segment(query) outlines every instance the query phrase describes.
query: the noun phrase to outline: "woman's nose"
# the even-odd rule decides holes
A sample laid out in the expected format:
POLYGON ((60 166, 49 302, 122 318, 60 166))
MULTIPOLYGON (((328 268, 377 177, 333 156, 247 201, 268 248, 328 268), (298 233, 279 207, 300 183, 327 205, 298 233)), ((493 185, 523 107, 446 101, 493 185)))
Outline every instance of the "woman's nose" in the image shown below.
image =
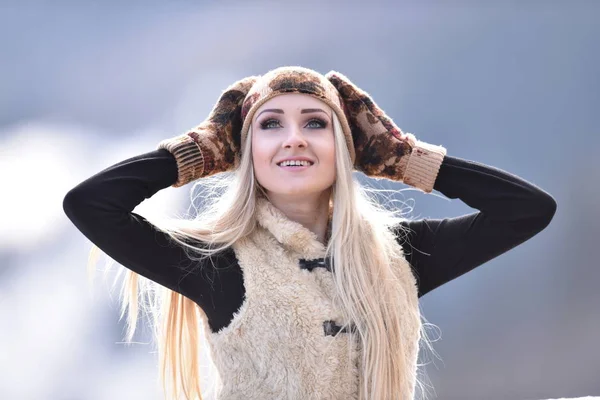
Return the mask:
POLYGON ((307 143, 305 138, 300 128, 298 127, 293 127, 289 129, 289 130, 285 139, 283 143, 283 147, 287 148, 298 147, 306 147, 307 143))

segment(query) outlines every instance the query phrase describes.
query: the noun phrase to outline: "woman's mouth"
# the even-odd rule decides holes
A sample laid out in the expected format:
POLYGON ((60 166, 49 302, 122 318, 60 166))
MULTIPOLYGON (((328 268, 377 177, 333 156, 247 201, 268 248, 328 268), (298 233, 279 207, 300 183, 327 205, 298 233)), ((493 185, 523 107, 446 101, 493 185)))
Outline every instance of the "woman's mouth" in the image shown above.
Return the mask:
POLYGON ((301 171, 306 169, 313 165, 313 162, 305 160, 288 160, 278 163, 278 166, 285 170, 290 171, 301 171))

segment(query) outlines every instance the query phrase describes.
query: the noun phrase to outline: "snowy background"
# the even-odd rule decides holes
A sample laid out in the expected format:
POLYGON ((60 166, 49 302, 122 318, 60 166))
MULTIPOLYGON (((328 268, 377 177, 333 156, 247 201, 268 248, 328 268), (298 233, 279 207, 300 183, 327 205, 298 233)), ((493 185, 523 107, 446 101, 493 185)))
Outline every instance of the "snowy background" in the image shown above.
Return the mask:
MULTIPOLYGON (((283 65, 302 65, 325 73, 332 69, 342 72, 371 95, 399 126, 422 140, 447 147, 449 154, 493 165, 519 175, 551 193, 559 203, 552 225, 524 244, 420 299, 424 316, 441 330, 441 339, 433 344, 442 361, 424 352, 433 399, 535 399, 600 395, 600 264, 594 255, 600 241, 600 172, 596 158, 600 144, 600 3, 592 1, 452 1, 297 2, 292 6, 285 2, 137 1, 0 1, 0 206, 0 400, 51 400, 161 399, 156 362, 146 329, 141 330, 134 345, 123 345, 124 323, 118 321, 118 298, 101 279, 89 287, 85 268, 91 243, 69 222, 61 207, 66 191, 95 173, 119 161, 154 149, 161 139, 177 135, 204 120, 222 90, 235 80, 283 65)), ((414 199, 415 217, 454 216, 473 211, 463 203, 413 191, 404 195, 414 199)), ((188 208, 190 185, 180 189, 167 188, 135 209, 143 215, 164 214, 188 208)))

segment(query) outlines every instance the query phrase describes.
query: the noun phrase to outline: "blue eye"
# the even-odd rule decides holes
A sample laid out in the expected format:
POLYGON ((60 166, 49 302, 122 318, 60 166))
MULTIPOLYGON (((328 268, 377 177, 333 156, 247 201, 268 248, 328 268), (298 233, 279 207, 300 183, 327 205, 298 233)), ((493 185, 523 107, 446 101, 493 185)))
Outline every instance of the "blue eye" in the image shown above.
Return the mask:
MULTIPOLYGON (((323 120, 319 118, 313 118, 306 124, 305 128, 316 129, 324 129, 327 125, 327 121, 323 120)), ((260 123, 260 127, 265 130, 268 129, 280 128, 282 127, 279 120, 272 118, 270 118, 260 123)))
POLYGON ((270 118, 272 119, 268 119, 260 123, 261 128, 264 129, 270 129, 274 128, 281 127, 278 120, 274 119, 270 118))
POLYGON ((307 127, 314 128, 324 128, 327 126, 327 122, 321 119, 317 118, 313 118, 308 122, 307 127))

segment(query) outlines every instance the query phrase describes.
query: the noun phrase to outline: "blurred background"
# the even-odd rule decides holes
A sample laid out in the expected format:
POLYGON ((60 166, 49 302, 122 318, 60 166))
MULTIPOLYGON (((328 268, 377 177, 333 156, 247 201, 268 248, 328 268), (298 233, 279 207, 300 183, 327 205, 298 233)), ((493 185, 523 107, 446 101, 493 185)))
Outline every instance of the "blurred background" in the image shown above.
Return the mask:
MULTIPOLYGON (((159 141, 182 133, 205 119, 221 91, 238 79, 283 65, 303 65, 323 73, 338 69, 368 93, 403 129, 432 144, 443 144, 452 155, 489 164, 521 176, 552 194, 558 202, 557 216, 545 230, 518 247, 421 298, 422 314, 438 328, 430 330, 439 359, 424 349, 422 355, 430 399, 538 399, 600 395, 600 265, 596 253, 600 236, 600 170, 595 163, 600 143, 600 3, 593 1, 447 1, 295 2, 127 1, 81 2, 77 1, 0 1, 0 170, 2 186, 0 219, 0 399, 38 399, 161 399, 156 358, 145 323, 131 345, 124 344, 124 321, 119 321, 118 292, 110 292, 110 281, 88 284, 85 267, 91 244, 63 214, 62 201, 67 191, 88 177, 117 162, 154 149, 159 141)), ((460 201, 406 190, 401 195, 414 206, 414 218, 455 216, 474 211, 460 201)), ((134 210, 144 216, 168 215, 188 208, 191 186, 164 189, 134 210)), ((407 187, 395 182, 386 186, 399 191, 407 187)))

